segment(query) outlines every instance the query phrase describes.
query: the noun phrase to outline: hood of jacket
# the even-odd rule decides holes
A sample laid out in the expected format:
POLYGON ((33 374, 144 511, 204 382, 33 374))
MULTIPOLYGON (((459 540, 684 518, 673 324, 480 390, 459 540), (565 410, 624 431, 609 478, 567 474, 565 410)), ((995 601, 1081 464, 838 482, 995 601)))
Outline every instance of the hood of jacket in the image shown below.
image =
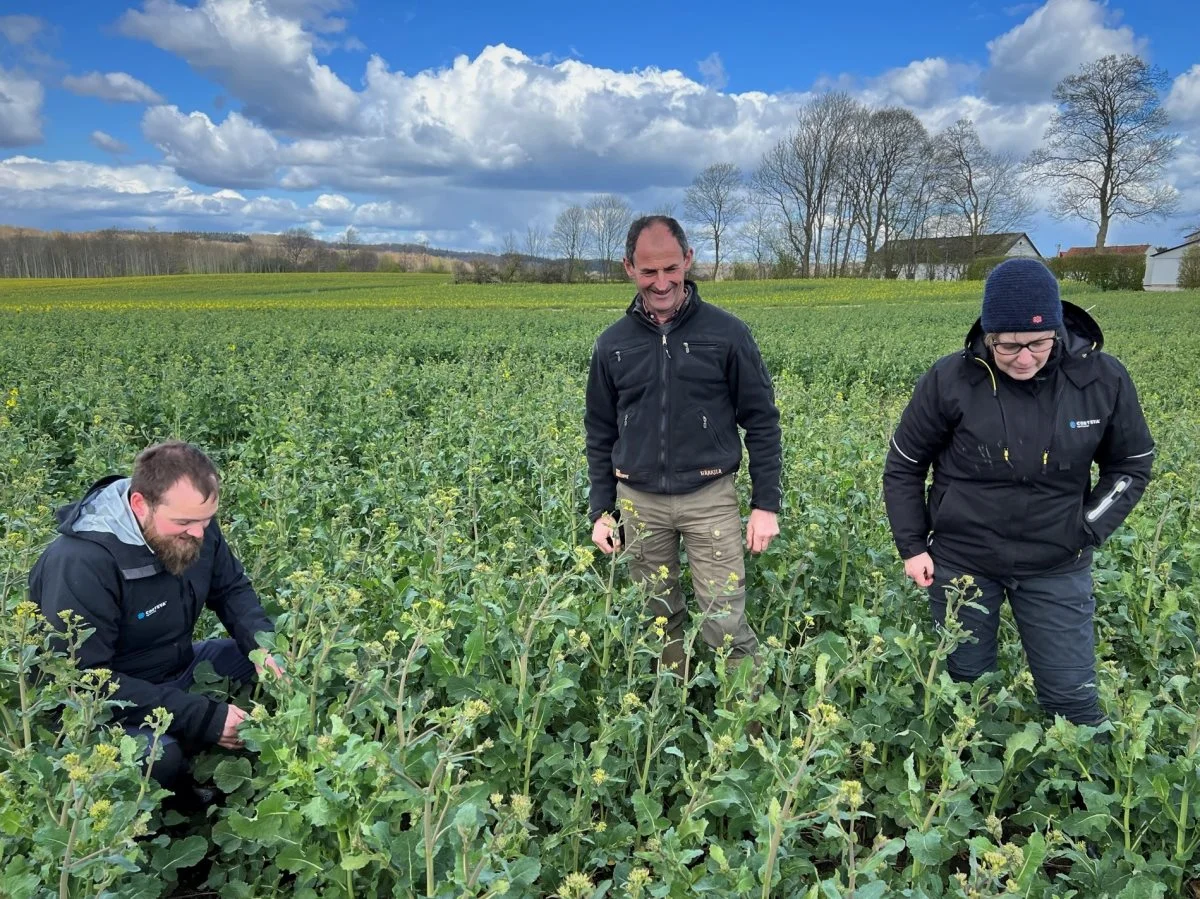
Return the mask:
POLYGON ((127 580, 153 575, 162 569, 146 540, 127 499, 131 479, 121 475, 109 475, 95 482, 80 500, 60 507, 56 513, 59 533, 103 545, 112 555, 127 580))

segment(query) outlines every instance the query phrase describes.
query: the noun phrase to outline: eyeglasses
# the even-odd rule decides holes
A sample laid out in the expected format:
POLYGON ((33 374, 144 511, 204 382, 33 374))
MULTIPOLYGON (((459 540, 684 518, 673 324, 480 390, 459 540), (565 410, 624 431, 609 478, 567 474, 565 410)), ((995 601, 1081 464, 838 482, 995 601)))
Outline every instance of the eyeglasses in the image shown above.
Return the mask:
POLYGON ((1058 339, 1057 335, 1038 339, 1025 343, 1004 341, 1004 342, 992 341, 990 345, 998 355, 1009 356, 1018 355, 1022 349, 1027 349, 1036 354, 1050 350, 1058 339))

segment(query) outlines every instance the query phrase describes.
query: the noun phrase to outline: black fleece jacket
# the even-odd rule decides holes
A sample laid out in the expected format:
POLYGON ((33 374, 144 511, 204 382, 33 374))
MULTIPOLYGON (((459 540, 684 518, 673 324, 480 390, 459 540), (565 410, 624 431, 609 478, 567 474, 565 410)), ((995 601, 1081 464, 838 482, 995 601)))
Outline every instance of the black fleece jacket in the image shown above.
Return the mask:
POLYGON ((614 509, 618 477, 640 491, 663 494, 686 494, 738 469, 742 455, 738 427, 744 428, 752 487, 751 506, 768 511, 780 510, 781 432, 771 379, 748 327, 732 314, 703 302, 693 281, 686 282, 692 294, 676 318, 660 328, 640 310, 636 297, 623 318, 605 330, 597 341, 592 354, 586 394, 585 430, 590 486, 589 515, 592 521, 614 509))
POLYGON ((1008 378, 994 365, 979 322, 970 330, 963 351, 941 358, 919 381, 889 447, 883 480, 885 500, 895 543, 904 560, 929 550, 936 562, 961 570, 999 578, 1066 571, 1091 563, 1091 553, 1119 526, 1142 495, 1150 476, 1154 446, 1131 379, 1119 361, 1102 351, 1103 336, 1097 323, 1081 308, 1064 302, 1064 324, 1051 359, 1034 380, 1023 382, 1008 378), (933 465, 932 485, 926 495, 926 474, 933 465), (1098 465, 1099 479, 1092 482, 1092 463, 1098 465))
POLYGON ((167 685, 191 663, 193 630, 204 605, 212 608, 245 654, 257 648, 256 634, 274 629, 243 569, 231 551, 215 520, 206 528, 200 556, 181 576, 170 575, 147 546, 134 546, 120 541, 114 534, 97 531, 75 532, 72 528, 86 499, 122 476, 113 475, 96 482, 82 500, 58 509, 59 534, 37 561, 30 575, 30 596, 48 620, 59 626, 59 613, 69 609, 95 631, 82 645, 79 658, 81 668, 109 668, 119 688, 114 698, 133 704, 118 710, 117 716, 127 723, 139 726, 149 712, 161 705, 174 715, 168 732, 187 746, 213 745, 221 736, 228 705, 167 685))

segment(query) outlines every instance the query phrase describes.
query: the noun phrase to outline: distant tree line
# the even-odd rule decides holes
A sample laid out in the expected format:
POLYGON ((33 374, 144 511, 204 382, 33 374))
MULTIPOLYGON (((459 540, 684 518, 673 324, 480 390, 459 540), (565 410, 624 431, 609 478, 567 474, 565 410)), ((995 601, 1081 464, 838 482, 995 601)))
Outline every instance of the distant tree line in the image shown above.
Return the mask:
POLYGON ((12 231, 0 232, 0 278, 41 278, 104 277, 194 274, 358 271, 366 272, 449 271, 451 265, 426 247, 410 253, 380 252, 360 244, 354 228, 350 228, 334 243, 317 240, 307 228, 294 228, 276 237, 254 240, 248 235, 211 232, 164 232, 109 229, 86 233, 12 231))

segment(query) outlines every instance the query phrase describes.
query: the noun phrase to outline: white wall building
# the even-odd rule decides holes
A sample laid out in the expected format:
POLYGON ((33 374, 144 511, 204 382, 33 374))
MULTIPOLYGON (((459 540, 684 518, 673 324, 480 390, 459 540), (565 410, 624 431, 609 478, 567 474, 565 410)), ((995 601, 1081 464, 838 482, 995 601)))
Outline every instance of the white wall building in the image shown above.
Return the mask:
POLYGON ((1184 254, 1191 248, 1200 246, 1200 232, 1197 232, 1181 245, 1150 254, 1147 258, 1146 269, 1143 281, 1143 289, 1149 291, 1171 291, 1178 290, 1178 277, 1184 254))

